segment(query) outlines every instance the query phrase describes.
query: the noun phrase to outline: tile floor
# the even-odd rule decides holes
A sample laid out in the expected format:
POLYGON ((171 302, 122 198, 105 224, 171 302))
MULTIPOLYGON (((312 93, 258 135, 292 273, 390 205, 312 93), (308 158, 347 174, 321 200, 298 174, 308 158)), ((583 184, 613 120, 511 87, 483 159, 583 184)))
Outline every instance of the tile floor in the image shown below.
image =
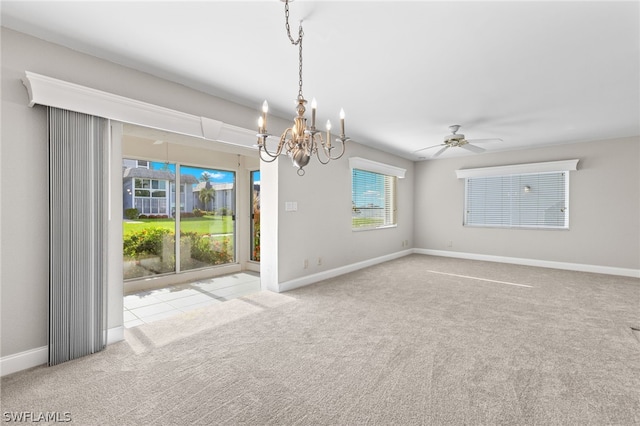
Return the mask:
POLYGON ((129 328, 162 319, 185 312, 260 291, 260 277, 258 273, 246 272, 229 275, 153 290, 148 290, 125 296, 124 301, 124 326, 129 328))

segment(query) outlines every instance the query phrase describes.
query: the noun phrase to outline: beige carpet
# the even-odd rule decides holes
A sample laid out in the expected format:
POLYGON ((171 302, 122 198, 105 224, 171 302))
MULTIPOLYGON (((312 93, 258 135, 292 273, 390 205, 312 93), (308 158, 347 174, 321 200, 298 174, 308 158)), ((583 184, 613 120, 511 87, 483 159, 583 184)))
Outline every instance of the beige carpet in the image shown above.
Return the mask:
POLYGON ((431 425, 451 424, 558 425, 640 425, 640 343, 630 328, 640 326, 640 279, 413 255, 283 294, 263 292, 127 331, 126 341, 109 346, 104 352, 53 367, 41 367, 2 378, 2 412, 68 412, 76 425, 188 425, 192 424, 249 425, 431 425))

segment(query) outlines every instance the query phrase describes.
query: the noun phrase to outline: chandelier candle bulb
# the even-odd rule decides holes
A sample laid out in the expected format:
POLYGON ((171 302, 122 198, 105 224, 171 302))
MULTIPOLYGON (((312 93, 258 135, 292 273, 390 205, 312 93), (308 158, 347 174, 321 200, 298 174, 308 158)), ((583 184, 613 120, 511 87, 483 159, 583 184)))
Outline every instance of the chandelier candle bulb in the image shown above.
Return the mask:
POLYGON ((259 134, 263 134, 264 132, 263 125, 264 127, 264 120, 262 116, 258 118, 258 132, 259 134))
POLYGON ((263 129, 262 133, 266 133, 267 116, 268 108, 268 104, 266 100, 263 102, 262 109, 262 129, 263 129))
POLYGON ((326 139, 327 147, 330 148, 331 146, 331 134, 330 132, 331 128, 331 124, 330 120, 327 120, 326 125, 327 136, 326 139))
POLYGON ((312 130, 315 130, 316 124, 316 118, 317 102, 315 98, 313 98, 311 103, 312 111, 312 121, 311 126, 312 130))
POLYGON ((340 112, 340 116, 341 132, 341 136, 344 137, 345 133, 344 127, 345 115, 344 109, 341 109, 340 112))

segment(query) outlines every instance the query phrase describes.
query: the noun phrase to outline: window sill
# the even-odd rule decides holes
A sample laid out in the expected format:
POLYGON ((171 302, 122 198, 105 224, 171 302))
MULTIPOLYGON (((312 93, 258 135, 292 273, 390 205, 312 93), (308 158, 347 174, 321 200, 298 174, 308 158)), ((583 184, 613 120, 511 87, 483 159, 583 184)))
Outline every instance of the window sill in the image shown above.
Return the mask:
POLYGON ((480 225, 473 225, 463 224, 463 227, 468 228, 475 228, 496 229, 519 230, 532 230, 555 231, 570 231, 569 227, 546 227, 538 226, 540 227, 532 226, 502 226, 480 225))
POLYGON ((392 228, 397 228, 397 224, 392 224, 394 225, 389 225, 374 227, 352 228, 352 231, 355 232, 367 231, 392 228))

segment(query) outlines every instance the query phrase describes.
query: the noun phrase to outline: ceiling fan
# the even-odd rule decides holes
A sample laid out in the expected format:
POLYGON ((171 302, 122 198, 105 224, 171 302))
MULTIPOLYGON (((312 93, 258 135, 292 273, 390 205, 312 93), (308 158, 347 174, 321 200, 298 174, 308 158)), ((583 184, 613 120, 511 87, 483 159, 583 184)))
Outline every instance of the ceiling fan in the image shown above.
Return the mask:
POLYGON ((451 125, 449 128, 451 134, 444 137, 444 141, 443 143, 431 146, 414 151, 415 153, 437 147, 442 147, 431 158, 440 156, 443 152, 452 147, 458 147, 477 153, 485 152, 485 149, 471 144, 469 142, 478 143, 493 141, 502 141, 502 139, 492 138, 494 139, 477 139, 467 140, 464 134, 457 134, 457 132, 461 126, 459 125, 451 125))

